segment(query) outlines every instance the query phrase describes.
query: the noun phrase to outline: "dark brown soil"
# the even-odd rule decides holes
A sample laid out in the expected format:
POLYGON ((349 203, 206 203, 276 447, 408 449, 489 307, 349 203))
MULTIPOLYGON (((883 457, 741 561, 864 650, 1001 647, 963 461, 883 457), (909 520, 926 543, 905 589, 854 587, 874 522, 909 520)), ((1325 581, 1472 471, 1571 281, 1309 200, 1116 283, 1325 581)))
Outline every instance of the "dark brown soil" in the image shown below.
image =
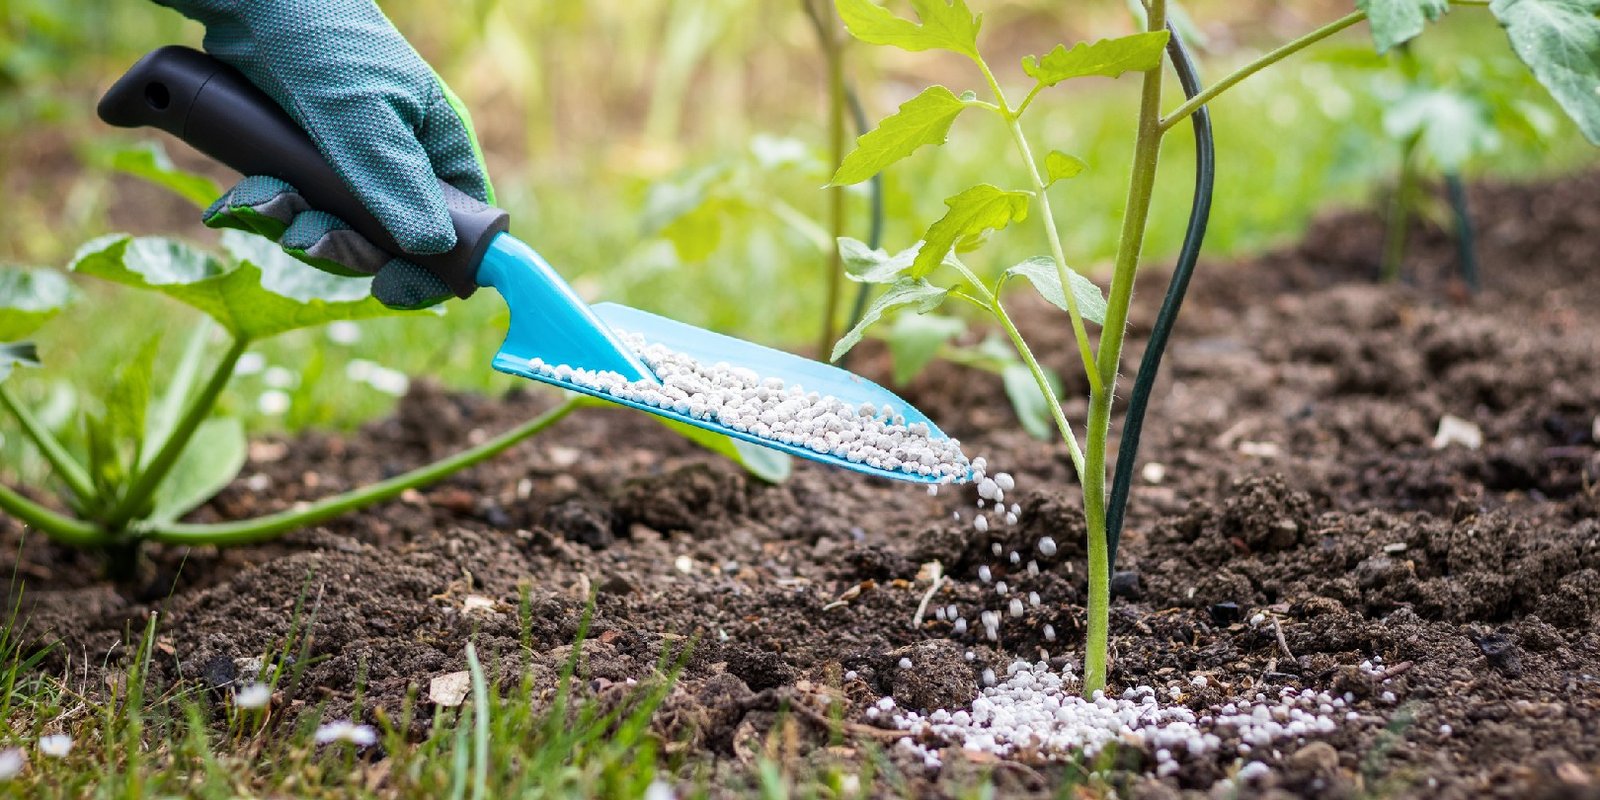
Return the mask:
MULTIPOLYGON (((1112 615, 1116 686, 1210 677, 1187 701, 1199 706, 1270 685, 1354 693, 1360 718, 1326 738, 1271 754, 1272 773, 1238 787, 1243 796, 1600 797, 1600 452, 1594 437, 1600 406, 1600 175, 1535 187, 1483 186, 1473 192, 1487 291, 1470 301, 1447 279, 1454 247, 1442 232, 1418 230, 1413 238, 1414 286, 1372 286, 1382 227, 1364 214, 1325 219, 1299 248, 1236 264, 1203 264, 1147 424, 1142 462, 1160 464, 1164 479, 1136 486, 1112 615), (1443 414, 1469 419, 1483 431, 1482 448, 1429 446, 1443 414), (1388 670, 1386 684, 1356 666, 1378 655, 1388 670)), ((365 706, 397 710, 409 689, 461 668, 469 638, 505 673, 553 675, 571 649, 586 596, 598 595, 583 675, 597 691, 655 671, 662 649, 694 636, 693 658, 656 721, 674 749, 738 772, 786 707, 816 759, 845 757, 870 740, 866 706, 888 693, 906 708, 956 707, 974 697, 977 671, 1045 651, 1076 665, 1082 638, 1084 564, 1078 494, 1063 449, 1021 436, 996 380, 976 372, 936 365, 903 392, 996 467, 1018 475, 1019 526, 982 536, 950 517, 973 502, 970 488, 931 499, 921 490, 803 464, 783 486, 765 486, 631 413, 587 411, 499 459, 403 500, 256 548, 158 550, 135 582, 104 582, 96 558, 29 539, 19 552, 33 639, 61 641, 46 668, 93 663, 160 609, 162 680, 232 681, 242 661, 282 647, 294 623, 309 624, 313 661, 293 702, 344 714, 363 674, 365 706), (972 608, 982 596, 975 574, 984 563, 1045 602, 1006 628, 998 650, 939 621, 910 624, 927 582, 918 569, 936 559, 953 578, 938 599, 972 608), (992 541, 1026 552, 1047 533, 1062 545, 1034 579, 989 553, 992 541), (825 749, 828 704, 843 699, 848 747, 825 749), (519 597, 531 604, 532 651, 520 647, 519 597)), ((244 476, 200 516, 238 518, 382 478, 548 408, 551 398, 527 391, 494 400, 421 388, 396 413, 351 438, 317 435, 257 444, 244 476)), ((936 794, 988 768, 1004 794, 1048 794, 1066 770, 1043 763, 969 764, 951 750, 943 775, 900 762, 912 793, 936 794)), ((1131 768, 1106 778, 1126 796, 1204 794, 1238 767, 1231 755, 1191 764, 1162 781, 1131 768)), ((1024 329, 1071 374, 1063 327, 1037 305, 1023 304, 1024 329)), ((1155 275, 1142 289, 1134 334, 1141 337, 1162 285, 1155 275)), ((0 519, 0 569, 11 570, 20 530, 0 519)), ((883 376, 885 355, 869 348, 856 367, 883 376)))

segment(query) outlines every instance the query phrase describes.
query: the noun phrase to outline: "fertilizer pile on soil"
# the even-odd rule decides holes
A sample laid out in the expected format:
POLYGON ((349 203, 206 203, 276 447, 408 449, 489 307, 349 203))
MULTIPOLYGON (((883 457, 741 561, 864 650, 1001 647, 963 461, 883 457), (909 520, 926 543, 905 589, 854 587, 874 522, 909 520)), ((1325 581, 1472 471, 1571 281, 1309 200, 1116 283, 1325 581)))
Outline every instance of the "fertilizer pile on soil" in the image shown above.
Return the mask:
POLYGON ((618 373, 548 364, 536 358, 528 364, 534 371, 602 393, 711 422, 764 439, 774 440, 877 468, 952 481, 967 477, 968 462, 957 439, 933 436, 925 423, 909 423, 888 404, 880 408, 866 403, 854 408, 837 398, 806 391, 802 385, 787 386, 781 378, 763 377, 751 369, 720 362, 709 365, 631 332, 619 331, 617 336, 645 362, 660 381, 629 381, 618 373))

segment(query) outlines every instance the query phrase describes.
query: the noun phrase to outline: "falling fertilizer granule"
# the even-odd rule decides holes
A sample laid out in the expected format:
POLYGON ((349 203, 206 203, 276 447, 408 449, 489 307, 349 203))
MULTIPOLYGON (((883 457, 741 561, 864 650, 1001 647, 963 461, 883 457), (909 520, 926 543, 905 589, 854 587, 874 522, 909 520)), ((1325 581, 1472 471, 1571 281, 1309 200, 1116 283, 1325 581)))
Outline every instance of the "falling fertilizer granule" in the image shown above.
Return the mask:
POLYGON ((966 479, 970 466, 956 438, 933 438, 926 423, 907 423, 889 407, 852 407, 837 398, 786 385, 780 378, 763 378, 751 369, 721 363, 709 365, 659 344, 650 344, 640 335, 618 331, 618 338, 641 358, 661 382, 629 381, 616 372, 587 370, 533 360, 527 365, 535 372, 625 400, 711 422, 741 432, 873 467, 952 481, 966 479))

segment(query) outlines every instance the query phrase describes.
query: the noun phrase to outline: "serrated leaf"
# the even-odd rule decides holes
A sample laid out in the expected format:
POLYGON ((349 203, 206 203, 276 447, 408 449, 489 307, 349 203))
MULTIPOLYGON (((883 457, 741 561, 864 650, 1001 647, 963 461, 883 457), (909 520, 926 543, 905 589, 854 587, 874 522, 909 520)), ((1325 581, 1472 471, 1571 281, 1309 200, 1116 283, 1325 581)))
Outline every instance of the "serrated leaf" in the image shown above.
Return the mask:
POLYGON ((1045 86, 1051 86, 1068 79, 1089 76, 1117 77, 1127 72, 1144 72, 1158 67, 1169 38, 1168 31, 1157 31, 1099 40, 1092 43, 1080 42, 1069 49, 1063 44, 1041 57, 1027 56, 1022 59, 1024 72, 1045 86))
POLYGON ((892 361, 892 380, 897 385, 903 385, 921 372, 946 343, 966 330, 966 323, 958 318, 932 314, 898 315, 882 334, 890 352, 892 361))
POLYGON ((1514 50, 1591 143, 1600 145, 1600 17, 1600 0, 1492 0, 1490 10, 1506 31, 1514 50))
POLYGON ((201 209, 207 208, 221 193, 220 187, 209 178, 182 170, 174 165, 164 148, 158 142, 145 142, 118 148, 110 151, 108 163, 111 168, 144 180, 173 192, 201 209))
MULTIPOLYGON (((1053 417, 1048 403, 1039 390, 1037 381, 1024 363, 1016 362, 1004 366, 1000 373, 1004 388, 1022 427, 1033 438, 1046 441, 1053 440, 1057 434, 1053 417)), ((1051 371, 1044 367, 1047 381, 1058 398, 1061 392, 1060 379, 1051 371)))
MULTIPOLYGON (((1001 276, 997 293, 1009 278, 1019 276, 1027 279, 1046 300, 1063 311, 1067 310, 1066 298, 1061 286, 1060 277, 1054 260, 1047 256, 1035 256, 1007 269, 1001 276)), ((1107 301, 1096 284, 1068 267, 1067 274, 1080 315, 1084 320, 1103 325, 1107 309, 1107 301)))
POLYGON ((768 483, 781 483, 789 477, 792 469, 792 460, 790 456, 780 451, 723 435, 706 429, 679 421, 650 415, 651 417, 673 431, 708 450, 728 458, 741 466, 752 475, 768 483))
POLYGON ((1052 151, 1047 154, 1045 161, 1047 176, 1047 186, 1051 185, 1060 180, 1070 179, 1082 173, 1087 167, 1087 163, 1078 157, 1058 151, 1052 151))
POLYGON ((15 366, 39 366, 40 362, 38 356, 37 348, 32 342, 0 342, 0 381, 5 380, 9 375, 15 366))
MULTIPOLYGON (((874 284, 889 283, 897 279, 912 266, 924 243, 920 241, 908 248, 891 255, 882 249, 871 249, 864 243, 849 237, 839 237, 838 244, 847 279, 861 283, 874 284)), ((946 265, 956 263, 954 254, 950 254, 943 260, 946 265)))
POLYGON ((945 200, 949 212, 928 229, 910 272, 911 278, 922 278, 931 272, 948 256, 960 240, 978 236, 989 230, 1000 230, 1012 223, 1026 219, 1030 195, 1026 192, 1003 190, 989 184, 980 184, 945 200))
POLYGON ((836 361, 861 341, 868 329, 881 320, 885 313, 894 309, 910 306, 919 313, 925 313, 938 307, 949 296, 949 289, 933 286, 923 279, 902 278, 869 305, 856 325, 836 342, 830 357, 830 361, 836 361))
POLYGON ((0 342, 14 341, 31 335, 70 302, 73 296, 71 285, 65 276, 53 270, 0 266, 0 342))
POLYGON ((910 0, 921 24, 899 17, 869 0, 836 0, 836 6, 841 19, 852 36, 866 43, 891 46, 910 51, 941 49, 960 53, 971 58, 978 58, 976 39, 981 27, 982 15, 972 13, 963 0, 910 0))
POLYGON ((150 518, 158 523, 174 521, 211 499, 237 476, 246 463, 248 444, 242 423, 234 417, 214 417, 203 422, 154 494, 154 503, 150 518))
POLYGON ((943 145, 953 122, 967 106, 945 86, 930 87, 900 106, 897 112, 882 120, 876 128, 859 137, 855 148, 844 159, 828 185, 835 186, 855 184, 869 179, 890 165, 908 156, 924 145, 943 145))
POLYGON ((337 320, 352 320, 409 313, 386 308, 368 295, 371 280, 332 276, 284 254, 271 241, 230 230, 223 235, 224 245, 240 260, 230 263, 177 241, 158 237, 107 236, 87 243, 76 254, 71 269, 92 276, 138 288, 161 292, 208 314, 237 338, 253 340, 337 320))
POLYGON ((1422 33, 1426 23, 1437 20, 1450 9, 1448 0, 1357 0, 1357 8, 1366 13, 1377 52, 1382 54, 1422 33))
POLYGON ((1426 160, 1445 172, 1457 171, 1469 159, 1498 150, 1500 138, 1491 121, 1488 109, 1480 102, 1466 95, 1445 90, 1422 90, 1408 93, 1384 111, 1383 126, 1386 134, 1397 140, 1408 141, 1414 137, 1426 160))

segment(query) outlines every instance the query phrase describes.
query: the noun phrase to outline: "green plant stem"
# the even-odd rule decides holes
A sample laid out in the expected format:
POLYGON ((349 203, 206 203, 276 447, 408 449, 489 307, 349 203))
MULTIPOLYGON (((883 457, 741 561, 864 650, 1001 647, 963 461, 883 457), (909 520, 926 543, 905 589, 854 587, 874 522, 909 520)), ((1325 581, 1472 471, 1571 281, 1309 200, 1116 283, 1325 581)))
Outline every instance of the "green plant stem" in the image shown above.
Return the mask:
POLYGON ((1410 137, 1403 143, 1399 171, 1386 222, 1386 230, 1378 279, 1384 282, 1398 282, 1402 276, 1410 217, 1418 179, 1416 162, 1420 135, 1410 137))
MULTIPOLYGON (((1097 360, 1102 388, 1091 392, 1087 429, 1087 466, 1083 483, 1088 552, 1088 622, 1085 648, 1084 691, 1087 697, 1106 686, 1109 643, 1109 565, 1107 533, 1106 465, 1112 405, 1133 288, 1153 194, 1163 131, 1160 110, 1163 63, 1143 74, 1140 109, 1129 189, 1097 360)), ((1148 31, 1164 30, 1166 23, 1166 0, 1151 0, 1148 11, 1148 31)))
POLYGON ((1067 446, 1075 469, 1081 480, 1085 469, 1084 455, 1044 370, 998 298, 961 262, 952 260, 952 265, 969 283, 978 294, 975 298, 962 293, 958 294, 996 317, 1011 340, 1015 349, 1033 376, 1041 393, 1046 400, 1059 432, 1067 446))
POLYGON ((1019 331, 997 298, 993 302, 992 310, 1035 379, 1041 393, 1045 397, 1060 434, 1067 445, 1072 462, 1081 482, 1086 468, 1084 455, 1044 371, 1019 331))
POLYGON ((1090 345, 1089 337, 1074 293, 1063 249, 1054 219, 1046 185, 1043 180, 1017 116, 1013 114, 1007 116, 1007 123, 1019 152, 1027 168, 1039 201, 1041 221, 1046 231, 1057 273, 1061 284, 1074 334, 1092 392, 1101 388, 1099 373, 1090 345))
MULTIPOLYGON (((844 160, 846 142, 845 129, 846 95, 843 71, 843 53, 830 3, 814 4, 814 0, 801 0, 815 28, 827 67, 829 96, 828 118, 831 170, 836 172, 844 160)), ((843 268, 842 257, 837 247, 827 249, 828 269, 825 284, 824 313, 818 347, 819 358, 826 360, 837 337, 836 325, 842 285, 843 268)), ((844 235, 846 207, 845 186, 835 186, 828 189, 830 243, 844 235)))
POLYGON ((86 503, 94 497, 94 488, 86 470, 70 455, 56 437, 50 433, 4 385, 0 383, 0 403, 16 417, 24 432, 51 464, 57 474, 81 503, 86 503))
POLYGON ((370 486, 324 499, 300 508, 242 521, 214 524, 160 523, 136 530, 141 538, 164 543, 198 545, 238 545, 264 540, 288 531, 318 523, 357 509, 390 499, 407 490, 431 483, 490 458, 544 430, 576 409, 602 403, 586 396, 575 396, 532 420, 484 443, 437 462, 432 463, 370 486))
POLYGON ((1312 31, 1265 54, 1237 69, 1180 106, 1160 121, 1159 125, 1161 132, 1167 130, 1238 83, 1267 67, 1289 56, 1360 22, 1368 18, 1365 12, 1357 11, 1312 31))
POLYGON ((0 484, 0 509, 46 534, 51 538, 64 544, 80 547, 91 547, 108 544, 113 538, 97 525, 60 514, 31 501, 5 485, 0 484))
POLYGON ((238 360, 244 353, 249 344, 248 339, 235 339, 216 366, 206 384, 191 403, 155 456, 141 471, 123 498, 105 519, 106 527, 113 531, 123 530, 145 504, 185 450, 198 427, 211 415, 217 399, 231 378, 238 360))

